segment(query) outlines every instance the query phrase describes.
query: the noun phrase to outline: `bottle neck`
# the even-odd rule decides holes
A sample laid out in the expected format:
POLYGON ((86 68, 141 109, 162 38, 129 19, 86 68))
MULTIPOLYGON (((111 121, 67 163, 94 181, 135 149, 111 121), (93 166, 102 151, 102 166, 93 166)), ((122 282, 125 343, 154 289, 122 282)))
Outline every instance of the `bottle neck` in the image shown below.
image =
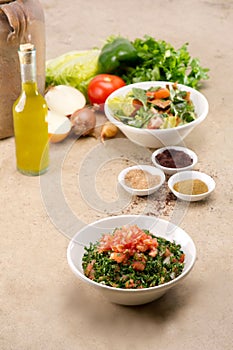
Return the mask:
POLYGON ((36 51, 34 50, 29 52, 25 52, 19 51, 20 66, 21 78, 22 88, 23 90, 27 89, 28 86, 34 86, 35 90, 37 90, 36 73, 36 51))

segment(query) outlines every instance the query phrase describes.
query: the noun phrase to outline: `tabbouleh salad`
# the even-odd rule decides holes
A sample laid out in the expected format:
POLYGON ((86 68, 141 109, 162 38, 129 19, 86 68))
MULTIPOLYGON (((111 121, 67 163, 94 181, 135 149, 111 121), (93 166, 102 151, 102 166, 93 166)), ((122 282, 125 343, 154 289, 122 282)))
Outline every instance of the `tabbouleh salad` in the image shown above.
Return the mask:
POLYGON ((137 289, 146 288, 157 286, 170 281, 177 277, 182 273, 184 266, 185 255, 181 249, 180 245, 160 237, 156 237, 147 230, 140 229, 137 225, 117 227, 112 233, 103 234, 100 240, 95 243, 91 243, 89 247, 85 247, 85 251, 82 261, 82 265, 85 276, 96 282, 112 287, 128 289, 129 288, 137 289))
POLYGON ((194 105, 190 98, 190 92, 179 89, 176 83, 170 85, 168 84, 164 87, 156 86, 158 87, 151 87, 146 90, 139 88, 132 88, 132 90, 124 96, 117 96, 110 99, 109 98, 108 105, 115 118, 127 125, 138 128, 155 129, 164 129, 177 127, 191 122, 195 120, 197 116, 196 115, 194 105))

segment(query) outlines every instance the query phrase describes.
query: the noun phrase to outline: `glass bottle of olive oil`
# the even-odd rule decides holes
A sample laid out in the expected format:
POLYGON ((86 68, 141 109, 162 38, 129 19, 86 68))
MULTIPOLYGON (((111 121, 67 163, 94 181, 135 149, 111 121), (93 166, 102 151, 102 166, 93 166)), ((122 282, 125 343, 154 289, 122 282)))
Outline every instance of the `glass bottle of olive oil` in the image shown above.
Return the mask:
POLYGON ((49 161, 48 125, 46 120, 47 114, 47 105, 43 96, 38 92, 36 78, 36 51, 33 44, 28 43, 20 45, 18 52, 19 56, 22 86, 20 95, 13 105, 13 117, 15 141, 17 167, 18 171, 24 174, 33 176, 43 174, 48 169, 49 161))

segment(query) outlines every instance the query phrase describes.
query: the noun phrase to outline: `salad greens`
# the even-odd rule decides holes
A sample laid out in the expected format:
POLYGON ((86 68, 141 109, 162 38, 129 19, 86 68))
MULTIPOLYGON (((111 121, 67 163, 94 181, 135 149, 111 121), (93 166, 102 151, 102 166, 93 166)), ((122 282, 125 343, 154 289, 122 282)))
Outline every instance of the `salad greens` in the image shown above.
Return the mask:
POLYGON ((98 59, 100 51, 96 49, 85 51, 73 51, 69 52, 50 60, 46 62, 46 86, 54 85, 58 85, 62 84, 72 86, 78 89, 86 95, 87 93, 87 87, 90 80, 92 78, 98 73, 98 59))
POLYGON ((178 89, 177 84, 167 84, 165 88, 157 86, 158 87, 152 87, 147 90, 139 88, 133 88, 124 96, 119 96, 109 99, 108 106, 116 119, 130 126, 138 128, 157 129, 164 129, 176 127, 191 122, 196 119, 195 109, 188 92, 178 89))
MULTIPOLYGON (((89 247, 85 247, 85 252, 82 261, 82 265, 85 275, 94 281, 109 286, 119 288, 147 288, 156 286, 170 281, 178 276, 182 273, 184 266, 184 256, 180 245, 160 237, 156 237, 158 244, 156 257, 151 256, 148 252, 140 253, 136 253, 130 257, 127 261, 119 263, 110 258, 111 254, 111 251, 99 252, 98 247, 99 243, 91 244, 89 247), (135 261, 141 262, 143 259, 145 262, 145 268, 141 271, 134 268, 135 261), (91 271, 89 267, 91 264, 91 271)), ((145 230, 146 233, 154 237, 150 232, 145 230)))
POLYGON ((144 108, 145 111, 147 108, 147 101, 148 99, 146 95, 146 91, 142 89, 138 88, 132 88, 132 97, 141 102, 144 108))
POLYGON ((63 84, 72 86, 77 88, 87 96, 87 89, 89 81, 96 75, 102 73, 110 73, 121 77, 127 84, 144 81, 168 81, 180 83, 198 89, 201 85, 202 80, 208 79, 208 74, 209 69, 201 66, 198 58, 192 58, 188 50, 188 43, 183 44, 179 49, 175 49, 171 44, 163 40, 158 40, 148 35, 131 41, 121 36, 115 36, 113 35, 108 37, 101 49, 94 49, 83 51, 71 51, 46 62, 46 86, 63 84))
POLYGON ((171 44, 163 40, 155 40, 152 36, 145 35, 144 38, 136 38, 132 43, 137 52, 138 57, 138 61, 136 65, 133 64, 123 71, 120 74, 127 84, 145 81, 166 81, 177 82, 195 88, 199 88, 201 84, 201 80, 205 80, 209 78, 207 72, 210 70, 201 66, 198 58, 192 58, 188 50, 188 43, 183 44, 177 51, 171 44))

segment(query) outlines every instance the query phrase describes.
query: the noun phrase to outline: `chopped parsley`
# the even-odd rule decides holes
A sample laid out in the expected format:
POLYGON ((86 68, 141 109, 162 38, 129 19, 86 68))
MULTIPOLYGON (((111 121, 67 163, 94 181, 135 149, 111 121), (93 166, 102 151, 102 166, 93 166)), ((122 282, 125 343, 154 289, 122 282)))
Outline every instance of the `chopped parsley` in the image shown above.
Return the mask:
MULTIPOLYGON (((149 231, 143 230, 142 231, 151 238, 153 242, 156 241, 156 254, 150 254, 150 252, 155 252, 155 247, 150 251, 149 247, 146 251, 136 250, 129 251, 127 256, 127 250, 124 250, 125 257, 122 261, 122 253, 116 253, 111 249, 102 251, 101 246, 101 242, 91 243, 89 247, 85 247, 85 252, 82 261, 82 267, 86 276, 96 282, 109 286, 119 288, 131 288, 135 289, 148 288, 160 285, 170 281, 177 277, 182 273, 184 266, 184 259, 185 257, 180 245, 160 237, 153 236, 149 231)), ((148 241, 145 235, 143 239, 145 243, 148 241)), ((142 250, 142 239, 141 241, 140 246, 142 250)), ((114 233, 109 236, 114 237, 114 233)))

